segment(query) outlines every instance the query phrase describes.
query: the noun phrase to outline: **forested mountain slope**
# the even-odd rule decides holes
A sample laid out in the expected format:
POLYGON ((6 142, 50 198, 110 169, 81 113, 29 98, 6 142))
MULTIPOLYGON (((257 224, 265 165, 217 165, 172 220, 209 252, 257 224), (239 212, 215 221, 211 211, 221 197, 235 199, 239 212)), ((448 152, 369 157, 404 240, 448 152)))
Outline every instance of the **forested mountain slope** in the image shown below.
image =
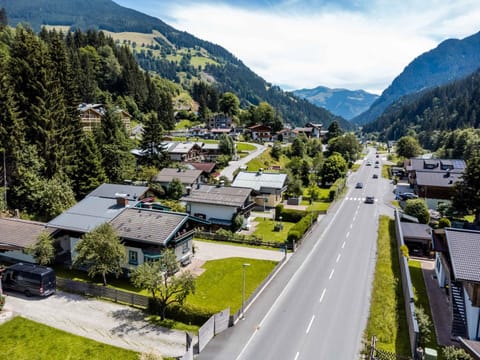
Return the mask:
POLYGON ((433 87, 448 83, 456 79, 462 78, 476 71, 480 66, 480 32, 461 40, 455 39, 445 40, 434 49, 419 56, 408 65, 399 76, 396 77, 392 83, 372 105, 370 109, 356 117, 352 121, 359 124, 365 124, 374 120, 381 115, 388 106, 404 95, 412 94, 433 87))
POLYGON ((404 97, 393 104, 375 121, 364 126, 364 132, 378 132, 383 140, 397 139, 411 132, 417 133, 422 146, 431 149, 439 148, 436 143, 456 129, 475 128, 480 128, 480 70, 467 77, 439 87, 425 91, 421 93, 404 97))
POLYGON ((157 72, 161 76, 180 83, 187 89, 191 88, 192 79, 208 80, 222 92, 230 91, 238 96, 244 108, 251 104, 256 105, 263 101, 270 103, 285 121, 302 126, 306 121, 323 123, 327 126, 336 119, 344 129, 349 129, 351 125, 348 121, 293 95, 273 86, 254 73, 238 59, 224 48, 210 42, 199 39, 186 32, 176 30, 159 19, 122 7, 110 0, 0 0, 0 6, 6 9, 10 25, 14 26, 21 22, 29 23, 37 32, 44 25, 64 25, 73 29, 77 28, 85 30, 90 28, 107 30, 114 32, 135 32, 154 35, 152 43, 138 43, 128 40, 128 45, 132 46, 137 59, 144 69, 157 72))

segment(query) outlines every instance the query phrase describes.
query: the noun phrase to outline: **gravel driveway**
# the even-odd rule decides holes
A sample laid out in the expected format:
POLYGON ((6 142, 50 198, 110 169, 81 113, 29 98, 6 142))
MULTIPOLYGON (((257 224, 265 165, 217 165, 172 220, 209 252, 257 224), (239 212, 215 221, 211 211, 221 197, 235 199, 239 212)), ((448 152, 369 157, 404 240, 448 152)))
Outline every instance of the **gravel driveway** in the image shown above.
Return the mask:
POLYGON ((45 298, 28 298, 19 293, 8 292, 4 310, 19 314, 26 318, 75 334, 101 342, 139 352, 152 353, 173 357, 183 355, 185 347, 185 332, 157 327, 143 320, 144 316, 141 311, 130 307, 58 291, 55 295, 45 298))
MULTIPOLYGON (((185 347, 185 332, 168 329, 154 326, 144 320, 144 315, 140 310, 110 302, 58 291, 55 295, 45 298, 26 297, 22 294, 14 292, 8 292, 5 308, 2 314, 14 313, 43 324, 104 343, 140 352, 160 354, 164 356, 174 357, 183 355, 185 347)), ((202 273, 201 267, 205 261, 231 257, 241 257, 280 261, 284 255, 282 251, 278 251, 195 241, 196 253, 193 262, 187 268, 197 274, 202 273)))

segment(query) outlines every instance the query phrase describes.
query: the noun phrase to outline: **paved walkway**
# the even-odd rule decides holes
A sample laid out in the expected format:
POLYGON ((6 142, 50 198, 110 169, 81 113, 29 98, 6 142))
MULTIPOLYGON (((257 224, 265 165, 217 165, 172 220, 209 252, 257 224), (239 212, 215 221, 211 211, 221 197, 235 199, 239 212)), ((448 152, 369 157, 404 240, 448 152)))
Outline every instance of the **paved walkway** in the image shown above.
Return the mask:
POLYGON ((451 338, 451 324, 448 297, 446 294, 445 289, 440 288, 435 277, 435 261, 433 260, 419 259, 421 263, 422 271, 429 299, 430 307, 432 315, 432 319, 435 327, 436 336, 438 344, 443 346, 456 345, 458 346, 458 342, 454 342, 451 338))

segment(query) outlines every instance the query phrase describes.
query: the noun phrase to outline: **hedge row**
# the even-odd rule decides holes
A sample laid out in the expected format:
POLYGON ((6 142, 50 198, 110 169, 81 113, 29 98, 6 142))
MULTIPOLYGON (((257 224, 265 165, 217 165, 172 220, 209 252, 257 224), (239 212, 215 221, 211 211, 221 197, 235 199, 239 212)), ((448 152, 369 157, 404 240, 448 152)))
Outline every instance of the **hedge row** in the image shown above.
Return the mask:
POLYGON ((291 228, 288 233, 287 237, 287 241, 291 243, 296 242, 300 239, 301 239, 304 234, 309 228, 311 224, 315 222, 318 216, 318 212, 311 212, 306 215, 291 228))
POLYGON ((276 206, 275 211, 275 220, 279 221, 281 216, 283 221, 295 223, 296 223, 302 219, 306 214, 306 211, 300 210, 289 209, 285 209, 283 205, 280 204, 276 206))
POLYGON ((336 180, 330 188, 329 195, 330 202, 337 198, 340 193, 342 192, 346 185, 346 178, 340 178, 336 180))
MULTIPOLYGON (((167 307, 166 312, 166 318, 171 319, 187 324, 201 326, 215 313, 210 310, 207 310, 202 308, 196 307, 186 304, 180 306, 175 304, 167 307)), ((161 315, 161 308, 159 304, 152 299, 150 299, 148 309, 149 314, 161 315)))

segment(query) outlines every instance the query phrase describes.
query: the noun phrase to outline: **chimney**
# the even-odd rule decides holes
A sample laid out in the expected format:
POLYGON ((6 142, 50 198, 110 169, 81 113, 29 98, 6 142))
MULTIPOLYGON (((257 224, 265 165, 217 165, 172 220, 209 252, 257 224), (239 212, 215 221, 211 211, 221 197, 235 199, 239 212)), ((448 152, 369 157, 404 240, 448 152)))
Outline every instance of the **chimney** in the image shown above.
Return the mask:
POLYGON ((127 194, 115 193, 116 201, 117 206, 122 207, 127 207, 128 205, 128 196, 127 194))

